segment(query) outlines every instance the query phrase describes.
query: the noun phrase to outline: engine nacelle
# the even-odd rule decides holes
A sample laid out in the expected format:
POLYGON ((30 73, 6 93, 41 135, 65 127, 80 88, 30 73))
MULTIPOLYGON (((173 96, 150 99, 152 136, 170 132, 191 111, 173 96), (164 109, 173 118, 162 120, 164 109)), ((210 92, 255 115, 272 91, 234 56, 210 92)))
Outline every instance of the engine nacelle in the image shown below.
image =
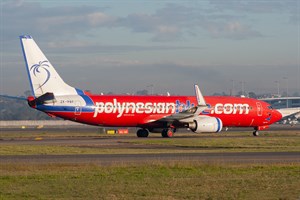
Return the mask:
POLYGON ((201 133, 205 132, 210 133, 215 132, 219 132, 222 130, 223 124, 221 120, 220 119, 215 117, 202 116, 197 118, 193 121, 194 122, 189 123, 189 127, 193 132, 197 133, 201 133))

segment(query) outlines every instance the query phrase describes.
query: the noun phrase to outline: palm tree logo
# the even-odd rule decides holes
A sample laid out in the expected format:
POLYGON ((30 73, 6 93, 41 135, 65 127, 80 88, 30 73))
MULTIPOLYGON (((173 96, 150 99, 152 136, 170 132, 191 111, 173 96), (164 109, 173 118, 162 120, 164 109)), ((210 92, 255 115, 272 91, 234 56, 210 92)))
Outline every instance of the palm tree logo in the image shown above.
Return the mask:
POLYGON ((42 73, 43 71, 46 73, 46 77, 45 81, 39 86, 41 87, 46 84, 50 77, 50 73, 48 69, 46 69, 50 67, 48 63, 50 62, 46 60, 45 61, 41 61, 37 64, 32 65, 30 69, 30 71, 33 71, 34 76, 37 77, 37 73, 42 73))

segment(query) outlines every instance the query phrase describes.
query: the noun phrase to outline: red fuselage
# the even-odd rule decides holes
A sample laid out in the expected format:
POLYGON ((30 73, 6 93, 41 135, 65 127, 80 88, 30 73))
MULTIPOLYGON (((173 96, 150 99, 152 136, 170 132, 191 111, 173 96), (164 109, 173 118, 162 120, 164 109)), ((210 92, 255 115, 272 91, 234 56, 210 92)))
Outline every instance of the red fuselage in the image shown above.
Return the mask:
MULTIPOLYGON (((159 127, 164 126, 158 122, 159 120, 176 113, 181 112, 197 105, 196 98, 193 96, 117 96, 95 95, 84 95, 87 104, 83 106, 79 104, 75 106, 54 106, 47 105, 37 106, 37 109, 41 110, 51 115, 57 116, 66 119, 92 125, 107 126, 112 126, 116 127, 120 126, 133 127, 159 127)), ((262 127, 267 126, 281 119, 281 114, 277 111, 271 108, 269 104, 255 99, 247 98, 229 97, 207 96, 205 98, 208 109, 204 110, 200 115, 205 115, 221 119, 224 127, 262 127)))

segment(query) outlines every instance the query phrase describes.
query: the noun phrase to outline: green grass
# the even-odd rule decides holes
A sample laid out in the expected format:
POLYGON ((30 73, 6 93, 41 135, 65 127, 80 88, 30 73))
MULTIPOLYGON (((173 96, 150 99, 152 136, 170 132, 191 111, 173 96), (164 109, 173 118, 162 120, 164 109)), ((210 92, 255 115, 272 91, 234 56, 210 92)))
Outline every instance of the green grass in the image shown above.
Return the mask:
POLYGON ((206 165, 199 163, 180 163, 163 164, 155 162, 146 165, 132 166, 134 165, 112 166, 108 167, 92 165, 64 165, 60 164, 40 165, 6 164, 0 164, 0 199, 296 199, 300 197, 300 164, 258 165, 206 165))
MULTIPOLYGON (((0 145, 0 155, 55 155, 78 154, 138 154, 161 153, 182 153, 183 151, 179 149, 180 150, 167 150, 158 148, 156 149, 140 149, 120 148, 109 148, 100 146, 95 148, 95 146, 91 147, 92 148, 84 147, 61 146, 57 145, 20 145, 16 144, 12 145, 5 145, 0 145)), ((192 149, 184 152, 188 153, 188 152, 192 153, 197 151, 192 149)))
POLYGON ((40 141, 36 141, 36 144, 32 144, 28 145, 24 144, 2 144, 0 147, 0 155, 38 155, 43 154, 48 155, 71 154, 120 154, 165 153, 192 153, 201 152, 205 153, 214 152, 293 152, 300 152, 300 138, 296 138, 292 137, 288 138, 268 138, 210 138, 196 139, 192 138, 170 139, 146 139, 129 141, 125 140, 118 143, 128 143, 131 148, 120 146, 99 145, 95 144, 74 145, 54 144, 49 145, 40 143, 40 141), (144 146, 134 147, 141 144, 144 146), (152 148, 145 148, 150 147, 152 148))
MULTIPOLYGON (((0 199, 127 199, 250 199, 300 199, 300 163, 278 164, 206 164, 186 161, 163 163, 156 161, 150 161, 146 163, 132 164, 114 164, 107 166, 100 166, 93 164, 54 164, 0 163, 0 199)), ((121 142, 120 147, 114 146, 101 145, 96 142, 92 144, 74 145, 69 146, 64 144, 42 144, 38 140, 34 145, 4 143, 0 145, 0 155, 64 154, 143 153, 178 153, 201 152, 236 152, 271 151, 300 151, 300 131, 276 132, 270 131, 259 137, 248 137, 252 133, 244 132, 227 132, 223 134, 216 134, 211 137, 205 137, 209 134, 200 135, 190 134, 177 134, 177 136, 188 136, 184 138, 173 138, 169 139, 157 138, 155 134, 149 138, 119 140, 120 136, 108 136, 104 134, 76 132, 45 132, 38 130, 33 132, 0 132, 0 139, 7 140, 29 140, 37 137, 46 138, 56 137, 61 138, 83 137, 87 136, 98 137, 112 137, 121 142), (129 145, 136 148, 122 147, 122 143, 129 145), (138 147, 144 145, 151 148, 138 147), (244 137, 231 137, 233 136, 246 136, 244 137)))

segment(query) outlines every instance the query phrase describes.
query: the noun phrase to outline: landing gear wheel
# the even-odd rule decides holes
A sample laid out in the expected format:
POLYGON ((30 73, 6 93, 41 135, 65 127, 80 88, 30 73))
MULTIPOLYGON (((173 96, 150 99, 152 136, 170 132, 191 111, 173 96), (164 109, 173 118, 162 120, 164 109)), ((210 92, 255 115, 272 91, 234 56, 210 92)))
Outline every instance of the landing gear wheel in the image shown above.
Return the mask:
POLYGON ((253 136, 259 136, 259 132, 256 130, 254 131, 253 132, 253 136))
POLYGON ((162 137, 166 138, 170 138, 174 136, 174 133, 172 129, 163 129, 162 133, 162 137))
POLYGON ((149 133, 147 129, 139 129, 137 132, 137 137, 148 137, 149 133))

